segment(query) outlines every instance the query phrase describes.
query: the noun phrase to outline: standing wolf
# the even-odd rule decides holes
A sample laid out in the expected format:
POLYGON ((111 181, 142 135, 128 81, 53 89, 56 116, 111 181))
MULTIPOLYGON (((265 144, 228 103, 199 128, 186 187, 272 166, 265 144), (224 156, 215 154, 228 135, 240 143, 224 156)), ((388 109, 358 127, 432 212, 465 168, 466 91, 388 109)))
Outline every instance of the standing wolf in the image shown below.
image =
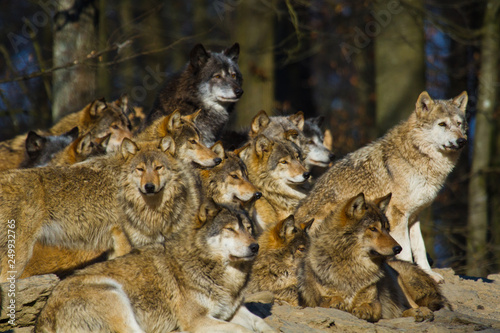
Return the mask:
POLYGON ((466 91, 451 100, 433 100, 425 90, 420 95, 416 103, 416 108, 407 121, 396 126, 380 139, 348 155, 333 166, 319 179, 307 197, 300 203, 295 215, 299 222, 315 217, 316 227, 324 217, 323 207, 337 203, 363 191, 370 200, 392 192, 393 196, 387 211, 387 216, 391 224, 391 234, 404 249, 397 257, 403 260, 414 261, 437 281, 442 283, 443 279, 439 274, 432 271, 427 260, 425 246, 421 232, 418 217, 419 212, 432 203, 448 175, 455 166, 461 150, 467 142, 467 125, 465 112, 468 98, 466 91))
POLYGON ((243 93, 242 86, 243 79, 237 63, 239 54, 239 43, 235 44, 221 53, 217 52, 206 51, 202 44, 198 44, 190 51, 190 60, 183 71, 173 76, 172 78, 160 92, 151 111, 146 118, 143 128, 161 116, 171 113, 177 109, 184 115, 191 114, 201 109, 200 115, 195 119, 195 123, 201 133, 204 144, 208 147, 212 146, 220 137, 221 133, 229 119, 229 114, 243 93))

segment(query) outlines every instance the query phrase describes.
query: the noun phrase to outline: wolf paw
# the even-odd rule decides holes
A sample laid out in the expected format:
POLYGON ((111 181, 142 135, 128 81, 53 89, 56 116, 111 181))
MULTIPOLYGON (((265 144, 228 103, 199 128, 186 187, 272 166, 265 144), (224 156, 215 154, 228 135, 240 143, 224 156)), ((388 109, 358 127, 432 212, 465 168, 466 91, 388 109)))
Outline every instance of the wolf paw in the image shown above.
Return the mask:
POLYGON ((425 320, 432 321, 433 321, 434 317, 433 313, 429 308, 425 307, 420 307, 418 308, 412 308, 404 311, 402 315, 404 317, 414 317, 416 322, 421 322, 425 320))
POLYGON ((352 311, 352 314, 361 319, 373 322, 374 321, 378 321, 378 319, 374 317, 374 313, 373 309, 369 304, 365 303, 359 306, 355 307, 352 311))
POLYGON ((445 282, 444 277, 438 273, 435 272, 431 270, 429 271, 426 270, 427 273, 439 284, 441 284, 445 282))
POLYGON ((322 299, 321 307, 330 308, 335 308, 341 310, 346 311, 347 307, 342 297, 338 296, 323 296, 322 299))

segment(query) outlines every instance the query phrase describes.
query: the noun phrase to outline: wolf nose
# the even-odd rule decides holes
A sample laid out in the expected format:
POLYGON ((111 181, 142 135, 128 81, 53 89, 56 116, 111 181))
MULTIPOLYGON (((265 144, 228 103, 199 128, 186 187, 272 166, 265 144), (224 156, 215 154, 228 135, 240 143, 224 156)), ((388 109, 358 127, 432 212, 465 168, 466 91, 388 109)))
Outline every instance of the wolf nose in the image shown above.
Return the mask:
POLYGON ((257 254, 257 253, 259 249, 259 244, 255 243, 251 243, 249 247, 251 251, 253 254, 257 254))
POLYGON ((151 183, 147 183, 147 185, 146 183, 144 187, 146 192, 147 193, 154 193, 155 189, 155 185, 151 183))
POLYGON ((219 157, 215 158, 214 161, 215 165, 219 165, 222 161, 223 160, 219 157))
POLYGON ((330 153, 329 156, 329 160, 332 161, 335 159, 335 154, 334 153, 330 153))
POLYGON ((255 199, 260 199, 262 197, 262 193, 260 192, 255 192, 254 195, 255 199))
POLYGON ((303 175, 304 178, 307 179, 310 177, 310 172, 304 172, 303 175))
POLYGON ((244 91, 240 88, 236 88, 234 92, 237 98, 240 98, 242 95, 244 91))
POLYGON ((402 250, 402 247, 398 245, 394 247, 393 246, 393 251, 395 255, 399 254, 402 250))
POLYGON ((457 140, 457 144, 461 149, 464 145, 465 147, 465 145, 467 141, 465 138, 460 138, 457 140))

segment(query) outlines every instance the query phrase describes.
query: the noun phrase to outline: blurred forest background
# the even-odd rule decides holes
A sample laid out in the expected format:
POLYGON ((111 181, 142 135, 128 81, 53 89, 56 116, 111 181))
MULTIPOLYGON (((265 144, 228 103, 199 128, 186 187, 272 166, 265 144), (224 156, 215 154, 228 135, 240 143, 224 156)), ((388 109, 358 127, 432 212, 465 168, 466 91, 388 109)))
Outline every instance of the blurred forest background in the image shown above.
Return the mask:
POLYGON ((232 126, 236 128, 249 124, 251 118, 262 109, 274 114, 304 111, 307 117, 325 115, 324 127, 332 130, 336 155, 340 157, 370 142, 410 114, 421 91, 427 90, 433 98, 450 99, 465 90, 469 93, 469 141, 455 169, 435 202, 422 216, 422 226, 428 251, 437 267, 453 267, 458 273, 481 276, 500 271, 500 116, 499 99, 500 0, 380 0, 376 1, 324 0, 193 0, 187 1, 133 0, 6 0, 1 4, 0 20, 0 139, 4 140, 30 129, 45 128, 67 113, 79 110, 95 98, 117 99, 122 93, 128 93, 134 104, 148 111, 160 86, 164 83, 168 74, 183 69, 192 46, 201 42, 209 49, 220 51, 236 41, 242 46, 239 64, 244 77, 244 95, 237 104, 232 126))

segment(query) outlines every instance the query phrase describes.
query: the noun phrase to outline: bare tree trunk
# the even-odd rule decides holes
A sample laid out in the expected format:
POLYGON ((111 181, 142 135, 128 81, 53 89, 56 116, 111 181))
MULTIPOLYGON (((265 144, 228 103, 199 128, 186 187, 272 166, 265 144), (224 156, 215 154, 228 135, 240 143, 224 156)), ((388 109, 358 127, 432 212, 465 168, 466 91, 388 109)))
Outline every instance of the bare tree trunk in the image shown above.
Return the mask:
POLYGON ((275 67, 273 47, 274 45, 274 28, 275 14, 270 6, 273 6, 274 1, 267 1, 264 6, 260 0, 249 0, 240 2, 236 9, 236 41, 240 43, 241 48, 239 60, 239 66, 244 78, 244 82, 243 87, 244 93, 241 99, 236 105, 237 113, 236 125, 244 126, 249 124, 254 115, 262 108, 271 114, 274 108, 274 89, 275 77, 274 73, 275 67))
POLYGON ((374 6, 373 20, 365 25, 363 33, 366 38, 375 38, 375 62, 376 122, 378 134, 382 135, 390 128, 400 121, 407 118, 414 107, 417 97, 425 88, 425 43, 423 21, 422 15, 413 11, 417 9, 423 9, 423 0, 413 0, 405 1, 404 5, 396 1, 386 0, 378 0, 374 6))
MULTIPOLYGON (((96 49, 97 33, 97 0, 58 0, 57 5, 57 11, 54 17, 53 63, 55 67, 72 61, 85 59, 86 56, 96 49)), ((79 109, 89 102, 95 96, 96 82, 96 66, 79 65, 74 67, 54 72, 53 77, 53 91, 52 118, 56 121, 65 115, 79 109)))
POLYGON ((474 147, 471 177, 469 184, 469 205, 468 228, 467 257, 467 274, 475 276, 485 276, 487 272, 487 241, 489 216, 488 215, 488 176, 487 169, 489 168, 494 136, 494 128, 493 115, 497 101, 495 85, 498 79, 498 55, 500 51, 499 42, 500 21, 498 20, 500 4, 497 0, 489 0, 486 8, 484 22, 484 34, 482 40, 480 77, 475 131, 474 132, 474 147))
MULTIPOLYGON (((111 96, 112 90, 111 73, 111 69, 106 66, 98 66, 98 75, 97 79, 98 83, 98 87, 97 96, 100 97, 102 96, 110 100, 111 96)), ((99 38, 99 50, 102 50, 108 47, 108 41, 109 33, 107 24, 106 9, 108 1, 106 0, 99 0, 99 26, 98 34, 99 38)), ((109 61, 108 55, 103 55, 100 62, 105 62, 109 61)))

